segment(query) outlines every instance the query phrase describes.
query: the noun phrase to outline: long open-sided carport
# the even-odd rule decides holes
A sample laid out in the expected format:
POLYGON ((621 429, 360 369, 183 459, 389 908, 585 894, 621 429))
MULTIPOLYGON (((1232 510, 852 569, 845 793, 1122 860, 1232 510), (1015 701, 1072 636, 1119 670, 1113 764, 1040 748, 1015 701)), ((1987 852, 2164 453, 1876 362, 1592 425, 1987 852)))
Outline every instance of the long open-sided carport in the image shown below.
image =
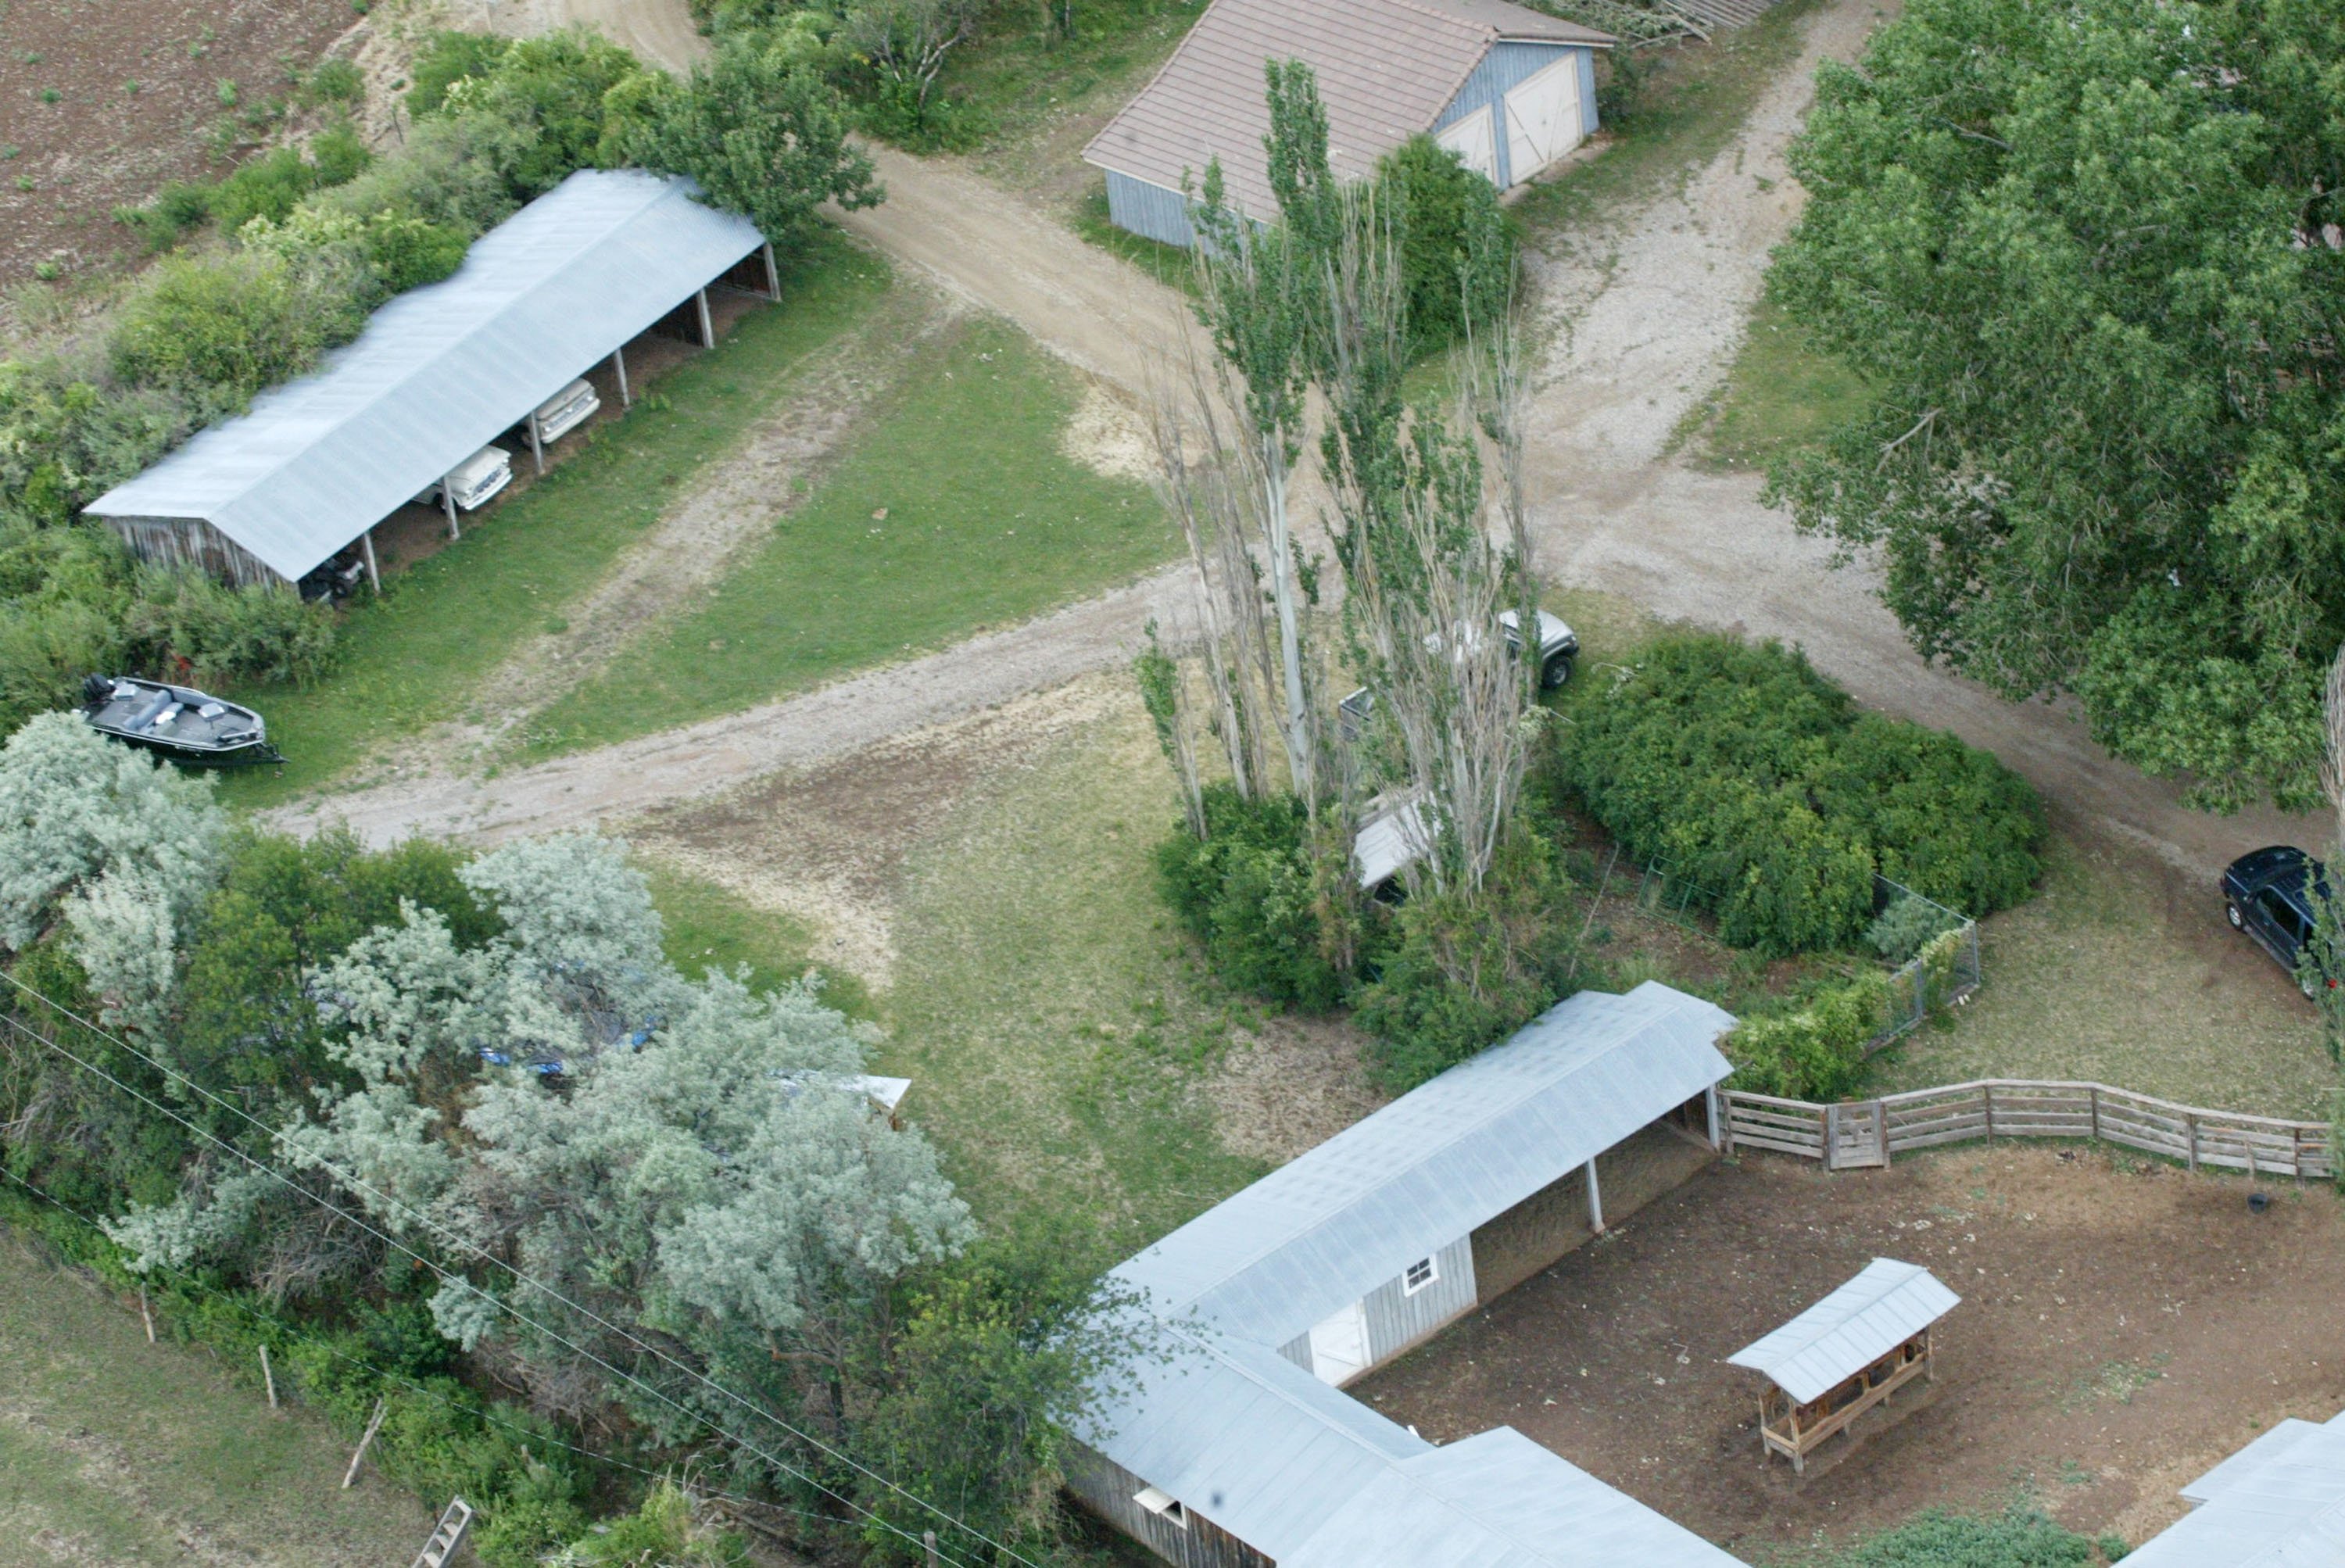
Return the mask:
POLYGON ((358 340, 330 355, 320 370, 263 394, 247 414, 200 433, 143 473, 91 503, 142 560, 195 565, 233 583, 295 582, 356 542, 379 587, 371 533, 375 524, 434 484, 592 367, 611 361, 624 402, 629 398, 624 354, 626 343, 679 309, 692 306, 702 346, 714 346, 707 288, 742 264, 761 262, 765 294, 779 293, 772 252, 752 223, 701 203, 690 180, 637 171, 581 170, 477 241, 454 276, 401 295, 377 312, 358 340))

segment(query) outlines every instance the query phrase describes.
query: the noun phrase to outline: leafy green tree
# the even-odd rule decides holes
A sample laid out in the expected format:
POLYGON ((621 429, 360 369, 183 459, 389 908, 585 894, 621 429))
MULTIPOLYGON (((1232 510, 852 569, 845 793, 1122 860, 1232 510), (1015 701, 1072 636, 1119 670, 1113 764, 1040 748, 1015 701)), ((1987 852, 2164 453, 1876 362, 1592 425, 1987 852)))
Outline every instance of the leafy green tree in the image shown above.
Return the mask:
POLYGON ((1822 66, 1816 106, 1792 160, 1811 199, 1771 278, 1793 317, 1865 379, 1871 406, 1817 450, 1778 465, 1771 494, 1849 549, 1877 549, 1887 569, 1884 595, 1915 647, 2014 697, 2073 691, 2102 743, 2149 772, 2186 776, 2200 803, 2227 808, 2266 795, 2299 809, 2318 798, 2320 674, 2345 618, 2345 381, 2334 370, 2345 294, 2345 10, 2322 0, 1918 0, 1875 34, 1859 67, 1822 66))
POLYGON ((1378 180, 1397 234, 1407 351, 1413 359, 1436 352, 1466 337, 1469 324, 1486 332, 1509 310, 1514 239, 1494 185, 1426 135, 1411 137, 1379 162, 1378 180))
POLYGON ((848 144, 849 116, 838 95, 814 68, 752 34, 721 39, 711 59, 696 66, 683 88, 655 94, 644 119, 625 137, 627 154, 646 168, 694 177, 712 204, 747 216, 779 252, 796 251, 813 235, 820 205, 830 200, 849 210, 874 206, 883 198, 869 159, 848 144))
POLYGON ((364 324, 364 311, 347 286, 319 271, 262 252, 240 251, 164 259, 118 309, 108 343, 113 370, 125 382, 198 392, 233 406, 313 365, 325 350, 353 338, 364 324))

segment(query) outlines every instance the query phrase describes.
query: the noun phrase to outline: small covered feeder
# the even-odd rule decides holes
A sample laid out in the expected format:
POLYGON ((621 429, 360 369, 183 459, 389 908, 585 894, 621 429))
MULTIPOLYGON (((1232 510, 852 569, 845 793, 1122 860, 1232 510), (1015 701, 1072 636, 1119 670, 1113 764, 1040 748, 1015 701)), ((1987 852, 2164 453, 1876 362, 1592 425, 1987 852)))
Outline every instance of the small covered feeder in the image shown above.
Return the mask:
POLYGON ((1846 1432, 1868 1411, 1887 1402, 1896 1390, 1916 1379, 1934 1380, 1933 1328, 1961 1298, 1922 1266, 1877 1257, 1862 1272, 1787 1323, 1727 1359, 1729 1363, 1762 1373, 1771 1382, 1761 1397, 1761 1433, 1765 1451, 1787 1456, 1797 1474, 1804 1474, 1808 1457, 1829 1438, 1846 1432))

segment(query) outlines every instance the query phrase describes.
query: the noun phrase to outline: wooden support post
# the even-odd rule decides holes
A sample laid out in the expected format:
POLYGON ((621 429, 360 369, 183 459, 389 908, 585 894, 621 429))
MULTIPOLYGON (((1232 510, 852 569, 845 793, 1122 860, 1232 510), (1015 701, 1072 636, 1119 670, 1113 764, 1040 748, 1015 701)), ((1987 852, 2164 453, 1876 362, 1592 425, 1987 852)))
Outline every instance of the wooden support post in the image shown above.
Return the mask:
POLYGON ((1884 1169, 1890 1166, 1892 1155, 1889 1126, 1886 1120, 1885 1101, 1877 1098, 1873 1105, 1873 1126, 1880 1163, 1884 1169))
POLYGON ((780 299, 778 270, 775 253, 770 242, 761 246, 761 253, 766 282, 766 296, 770 301, 778 302, 780 299))
POLYGON ((380 1429, 387 1410, 387 1400, 379 1398, 370 1421, 353 1455, 341 1483, 343 1490, 352 1486, 363 1458, 380 1429))
POLYGON ((2195 1114, 2186 1113, 2187 1155, 2187 1167, 2193 1172, 2197 1170, 2198 1163, 2198 1122, 2195 1114))
POLYGON ((1714 1084, 1705 1090, 1704 1102, 1708 1139, 1714 1150, 1723 1153, 1725 1149, 1721 1138, 1721 1129, 1718 1092, 1714 1084))
POLYGON ((362 555, 371 590, 378 596, 382 592, 371 527, 361 535, 362 555))
POLYGON ((444 476, 441 485, 442 504, 448 522, 452 539, 461 539, 457 505, 453 495, 452 476, 444 476))
POLYGON ((1600 1235, 1606 1229, 1601 1205, 1600 1187, 1596 1159, 1591 1156, 1585 1167, 1590 1225, 1592 1232, 1600 1235))
POLYGON ((624 346, 614 350, 612 358, 618 389, 622 401, 623 410, 631 407, 632 402, 624 355, 624 346))
POLYGON ((2088 1087, 2090 1126, 2091 1138, 2095 1141, 2101 1141, 2100 1106, 2097 1086, 2088 1087))
POLYGON ((1994 1111, 1993 1088, 1991 1084, 1983 1084, 1981 1089, 1985 1117, 1985 1136, 1990 1140, 1994 1135, 1994 1111))
POLYGON ((706 349, 714 349, 716 341, 706 288, 703 286, 695 294, 698 321, 702 338, 702 346, 706 349))
POLYGON ((259 1348, 259 1356, 269 1408, 274 1411, 279 1408, 279 1397, 275 1387, 269 1347, 264 1343, 259 1348))
POLYGON ((1822 1150, 1823 1166, 1828 1171, 1838 1169, 1839 1120, 1839 1105, 1835 1103, 1825 1107, 1822 1122, 1822 1150))
POLYGON ((147 1341, 151 1344, 157 1343, 157 1335, 149 1308, 147 1288, 142 1282, 139 1290, 139 1307, 147 1341))
POLYGON ((544 471, 543 449, 540 422, 533 412, 527 421, 531 448, 536 473, 542 476, 544 471))
MULTIPOLYGON (((937 1535, 933 1529, 923 1532, 922 1541, 925 1553, 927 1568, 940 1568, 941 1561, 937 1535)), ((767 252, 769 269, 771 253, 768 246, 767 252)))

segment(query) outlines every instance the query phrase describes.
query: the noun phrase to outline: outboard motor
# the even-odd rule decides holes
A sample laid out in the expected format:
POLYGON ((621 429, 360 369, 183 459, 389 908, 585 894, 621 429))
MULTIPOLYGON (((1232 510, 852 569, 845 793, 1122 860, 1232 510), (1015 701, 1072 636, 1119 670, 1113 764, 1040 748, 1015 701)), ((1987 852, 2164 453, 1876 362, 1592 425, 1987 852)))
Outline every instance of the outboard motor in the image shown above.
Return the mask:
POLYGON ((91 707, 100 706, 112 699, 116 684, 110 677, 94 673, 86 677, 81 687, 85 704, 91 707))

